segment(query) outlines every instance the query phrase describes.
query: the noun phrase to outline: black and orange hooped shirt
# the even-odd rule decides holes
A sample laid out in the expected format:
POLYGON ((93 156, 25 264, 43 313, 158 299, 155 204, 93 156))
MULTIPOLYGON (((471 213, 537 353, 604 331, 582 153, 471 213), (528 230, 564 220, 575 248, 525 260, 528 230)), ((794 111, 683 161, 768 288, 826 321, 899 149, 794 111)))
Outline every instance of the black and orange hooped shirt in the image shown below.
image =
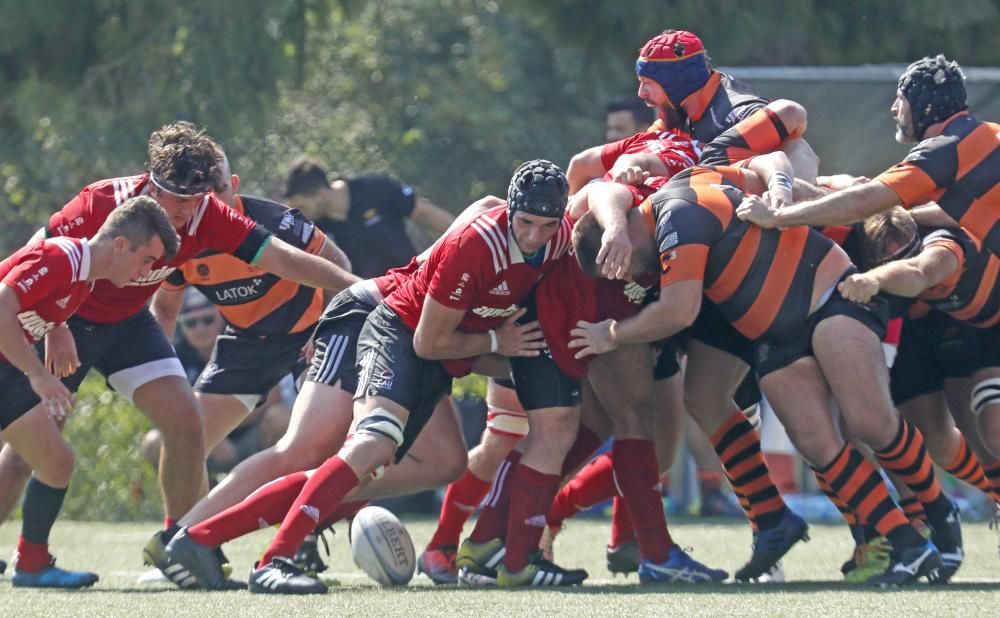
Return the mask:
MULTIPOLYGON (((280 277, 225 253, 211 250, 199 254, 179 267, 168 276, 163 285, 166 289, 179 290, 192 284, 215 305, 228 323, 236 329, 255 335, 278 335, 299 333, 316 325, 324 307, 322 290, 308 287, 280 277)), ((269 200, 244 196, 236 196, 233 209, 270 231, 274 236, 313 255, 319 254, 326 241, 326 236, 298 211, 269 200)))
POLYGON ((958 260, 959 267, 943 281, 920 294, 918 298, 932 307, 950 315, 954 318, 978 328, 988 328, 1000 323, 1000 258, 983 248, 977 240, 960 229, 940 229, 930 233, 923 238, 923 251, 933 247, 940 247, 951 251, 958 260))
POLYGON ((716 304, 737 330, 750 339, 782 340, 798 334, 805 325, 811 307, 814 277, 821 263, 829 256, 844 274, 853 267, 847 255, 831 239, 808 227, 766 230, 738 219, 734 211, 743 199, 748 171, 741 168, 699 166, 680 173, 640 207, 655 232, 661 263, 661 289, 679 281, 698 280, 703 282, 705 295, 716 304))
POLYGON ((904 207, 908 208, 932 201, 936 203, 986 248, 1000 256, 1000 125, 979 120, 966 112, 961 112, 946 120, 942 134, 922 141, 914 147, 903 161, 888 169, 876 178, 894 191, 899 197, 904 207))

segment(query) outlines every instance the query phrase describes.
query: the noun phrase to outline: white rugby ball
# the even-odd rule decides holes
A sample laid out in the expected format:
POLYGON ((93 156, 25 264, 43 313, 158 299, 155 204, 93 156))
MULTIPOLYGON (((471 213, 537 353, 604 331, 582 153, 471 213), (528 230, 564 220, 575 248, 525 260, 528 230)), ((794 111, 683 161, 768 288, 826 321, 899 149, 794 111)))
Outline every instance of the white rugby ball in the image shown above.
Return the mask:
POLYGON ((381 507, 369 506, 363 508, 354 516, 350 529, 351 550, 355 564, 381 586, 399 586, 406 585, 414 575, 416 560, 413 543, 407 530, 393 513, 381 507))

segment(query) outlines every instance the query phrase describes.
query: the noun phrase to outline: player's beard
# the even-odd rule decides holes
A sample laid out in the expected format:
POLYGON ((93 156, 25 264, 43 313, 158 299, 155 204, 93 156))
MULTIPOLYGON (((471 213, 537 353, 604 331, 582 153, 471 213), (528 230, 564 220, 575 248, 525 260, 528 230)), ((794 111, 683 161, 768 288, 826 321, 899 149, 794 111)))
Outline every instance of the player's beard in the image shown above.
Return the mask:
POLYGON ((912 144, 917 142, 912 125, 912 123, 901 122, 897 119, 896 123, 895 140, 901 144, 912 144))

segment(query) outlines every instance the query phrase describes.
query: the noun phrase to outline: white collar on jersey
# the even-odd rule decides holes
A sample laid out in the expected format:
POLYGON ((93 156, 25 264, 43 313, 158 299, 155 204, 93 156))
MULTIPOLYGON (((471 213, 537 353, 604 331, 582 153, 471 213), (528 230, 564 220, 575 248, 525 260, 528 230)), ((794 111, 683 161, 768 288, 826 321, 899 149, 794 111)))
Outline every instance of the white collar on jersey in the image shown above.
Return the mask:
POLYGON ((513 264, 522 263, 525 261, 519 247, 513 234, 511 222, 508 220, 508 229, 507 233, 508 239, 508 251, 511 259, 510 263, 513 264))

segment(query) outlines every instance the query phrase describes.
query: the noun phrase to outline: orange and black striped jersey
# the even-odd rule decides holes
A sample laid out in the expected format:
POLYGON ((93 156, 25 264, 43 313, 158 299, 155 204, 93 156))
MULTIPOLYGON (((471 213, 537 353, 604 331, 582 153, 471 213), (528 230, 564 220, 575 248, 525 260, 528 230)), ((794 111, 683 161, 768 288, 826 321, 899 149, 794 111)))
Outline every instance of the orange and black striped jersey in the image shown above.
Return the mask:
MULTIPOLYGON (((199 289, 218 309, 228 323, 237 330, 256 335, 274 335, 298 333, 315 326, 324 307, 322 290, 314 289, 280 277, 219 251, 206 251, 191 259, 171 273, 164 283, 164 288, 176 290, 192 285, 199 289)), ((326 236, 298 211, 269 200, 236 195, 233 209, 270 231, 276 237, 311 254, 319 254, 326 241, 326 236)))
POLYGON ((807 227, 766 230, 738 219, 734 211, 745 195, 743 191, 749 172, 743 168, 699 166, 681 172, 640 207, 655 230, 661 265, 661 289, 677 281, 698 280, 703 282, 705 295, 716 304, 737 330, 750 339, 782 340, 797 335, 803 327, 810 312, 815 277, 821 263, 842 275, 854 269, 844 251, 822 233, 807 227))
POLYGON ((933 200, 986 248, 1000 256, 1000 125, 979 120, 963 111, 946 120, 942 134, 922 141, 912 149, 904 160, 884 172, 876 178, 894 191, 907 208, 933 200))
MULTIPOLYGON (((768 104, 768 100, 758 95, 747 83, 714 70, 706 85, 693 94, 692 105, 684 103, 689 115, 680 129, 694 138, 703 149, 700 162, 706 165, 730 164, 749 157, 734 152, 739 147, 755 149, 752 154, 762 154, 780 148, 780 143, 775 147, 769 144, 762 147, 761 142, 770 131, 767 127, 747 126, 744 134, 740 131, 731 131, 738 124, 749 119, 768 104)), ((658 120, 647 130, 660 131, 668 129, 662 120, 658 120)), ((780 130, 784 132, 784 127, 778 119, 780 130)))
POLYGON ((1000 322, 1000 259, 988 250, 984 250, 974 238, 958 229, 942 229, 931 232, 923 238, 923 248, 942 247, 951 251, 958 260, 959 268, 945 280, 921 293, 918 298, 930 306, 978 328, 988 328, 1000 322))

